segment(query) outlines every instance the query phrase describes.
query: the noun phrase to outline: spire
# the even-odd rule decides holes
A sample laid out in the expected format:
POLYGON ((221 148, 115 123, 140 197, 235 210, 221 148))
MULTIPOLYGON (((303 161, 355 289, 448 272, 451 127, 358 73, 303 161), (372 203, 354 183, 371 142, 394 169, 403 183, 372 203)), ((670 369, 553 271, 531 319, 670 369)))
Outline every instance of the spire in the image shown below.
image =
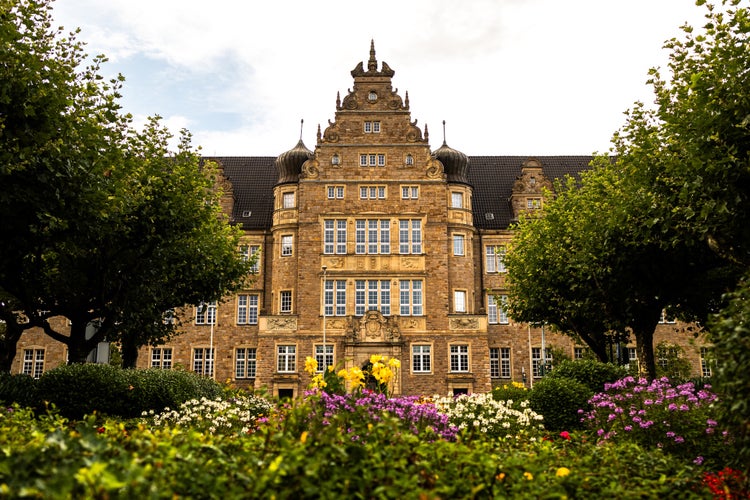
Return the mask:
POLYGON ((304 119, 301 119, 300 126, 300 141, 302 141, 303 127, 304 119))
POLYGON ((444 120, 442 121, 443 129, 443 134, 444 138, 443 145, 446 146, 447 146, 446 137, 446 121, 444 120))
POLYGON ((370 56, 370 58, 368 62, 368 71, 376 72, 377 70, 377 61, 375 57, 374 39, 371 39, 370 56))

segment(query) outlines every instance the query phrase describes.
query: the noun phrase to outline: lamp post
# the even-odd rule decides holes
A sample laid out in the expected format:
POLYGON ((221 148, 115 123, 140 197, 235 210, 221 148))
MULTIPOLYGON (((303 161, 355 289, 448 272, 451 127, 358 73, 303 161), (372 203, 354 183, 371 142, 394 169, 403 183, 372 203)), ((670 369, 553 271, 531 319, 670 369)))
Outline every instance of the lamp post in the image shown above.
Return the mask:
POLYGON ((327 321, 326 312, 326 303, 325 298, 326 288, 326 276, 327 266, 323 264, 322 268, 323 276, 323 341, 322 345, 323 355, 322 360, 323 358, 323 371, 327 370, 326 361, 326 325, 327 321))

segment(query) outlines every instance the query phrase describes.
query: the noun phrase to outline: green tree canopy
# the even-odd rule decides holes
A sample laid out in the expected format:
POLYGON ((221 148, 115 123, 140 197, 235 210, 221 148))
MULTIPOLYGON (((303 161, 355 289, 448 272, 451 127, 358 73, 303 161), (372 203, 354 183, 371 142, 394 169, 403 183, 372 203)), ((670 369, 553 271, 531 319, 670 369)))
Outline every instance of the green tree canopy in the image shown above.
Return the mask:
MULTIPOLYGON (((167 147, 168 134, 154 118, 141 133, 132 128, 130 116, 122 113, 118 101, 122 77, 106 82, 98 72, 104 56, 95 57, 90 65, 83 66, 87 57, 75 33, 67 35, 51 26, 51 1, 0 0, 0 174, 0 232, 7 243, 0 248, 0 288, 18 302, 32 325, 41 326, 52 337, 68 345, 70 362, 83 361, 88 353, 102 338, 118 339, 118 332, 136 333, 135 325, 156 324, 167 309, 203 299, 211 301, 244 281, 249 266, 237 256, 238 230, 230 226, 221 212, 216 166, 201 163, 198 153, 190 147, 189 135, 184 135, 177 153, 170 153, 167 147), (70 335, 54 331, 47 320, 53 316, 64 316, 71 321, 70 335), (97 333, 87 339, 86 330, 95 324, 97 333)), ((130 340, 138 346, 156 339, 142 337, 130 340)), ((170 332, 160 328, 147 330, 158 337, 170 332)))

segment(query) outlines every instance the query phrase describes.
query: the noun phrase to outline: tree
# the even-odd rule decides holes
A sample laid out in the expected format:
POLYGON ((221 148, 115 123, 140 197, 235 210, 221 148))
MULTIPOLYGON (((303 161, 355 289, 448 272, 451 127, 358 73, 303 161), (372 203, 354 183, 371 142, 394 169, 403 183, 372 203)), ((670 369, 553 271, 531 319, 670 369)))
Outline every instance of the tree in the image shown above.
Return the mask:
POLYGON ((136 327, 158 322, 167 309, 202 299, 210 300, 241 284, 249 268, 237 254, 239 230, 230 226, 220 210, 216 168, 209 163, 203 164, 185 134, 176 154, 167 152, 168 134, 154 118, 142 133, 133 130, 129 116, 121 113, 118 101, 122 76, 106 83, 99 74, 99 67, 106 59, 101 55, 81 70, 86 56, 74 33, 67 37, 51 28, 50 1, 2 0, 2 63, 0 67, 0 181, 5 188, 0 193, 0 230, 9 243, 0 247, 0 289, 18 301, 30 323, 68 346, 69 361, 80 363, 100 340, 128 333, 135 346, 154 340, 137 332, 136 327), (47 320, 53 316, 64 316, 70 320, 70 335, 55 331, 47 320))
MULTIPOLYGON (((672 80, 668 85, 654 68, 651 73, 658 108, 652 112, 639 103, 629 112, 625 127, 614 135, 614 162, 602 162, 583 176, 580 187, 569 183, 555 202, 548 205, 544 222, 521 223, 518 240, 507 260, 512 283, 511 311, 517 319, 548 322, 575 333, 586 329, 592 337, 605 335, 606 329, 632 332, 637 341, 639 358, 648 375, 654 377, 653 332, 662 309, 667 307, 682 318, 703 323, 720 307, 722 294, 733 287, 747 263, 747 220, 749 180, 748 148, 750 77, 748 56, 750 24, 746 9, 728 10, 728 19, 708 6, 706 34, 692 37, 692 28, 684 27, 686 41, 669 40, 672 80), (562 277, 547 277, 560 271, 562 277)), ((590 345, 596 353, 599 342, 590 345)))

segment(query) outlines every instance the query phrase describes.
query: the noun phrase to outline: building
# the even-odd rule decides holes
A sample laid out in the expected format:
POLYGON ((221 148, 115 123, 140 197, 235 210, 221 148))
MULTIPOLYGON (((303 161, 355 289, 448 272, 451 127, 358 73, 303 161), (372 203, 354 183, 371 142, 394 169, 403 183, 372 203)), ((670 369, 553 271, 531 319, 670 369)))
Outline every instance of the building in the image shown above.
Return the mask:
MULTIPOLYGON (((186 332, 164 346, 142 349, 139 367, 185 368, 242 386, 268 389, 275 396, 296 396, 311 382, 303 369, 305 356, 315 356, 319 366, 363 367, 374 353, 398 359, 402 362, 394 392, 408 394, 483 392, 512 380, 530 384, 544 372, 543 345, 553 345, 574 357, 582 355, 583 347, 560 335, 508 320, 502 298, 507 291, 502 254, 512 238, 511 224, 524 211, 540 210, 544 205, 543 189, 552 189, 552 180, 588 168, 589 156, 469 156, 444 144, 432 151, 427 127, 419 128, 410 113, 408 92, 402 97, 390 85, 394 72, 384 61, 379 65, 372 44, 368 62, 352 69, 353 87, 343 98, 337 95, 335 117, 323 131, 319 126, 314 151, 299 143, 277 157, 216 157, 224 172, 224 208, 244 231, 241 253, 259 258, 249 287, 216 304, 189 306, 182 311, 186 332)), ((29 332, 19 345, 18 372, 56 363, 43 349, 48 342, 37 332, 29 332)), ((699 348, 685 340, 697 372, 701 358, 699 348)), ((681 326, 664 324, 666 335, 681 326)))

